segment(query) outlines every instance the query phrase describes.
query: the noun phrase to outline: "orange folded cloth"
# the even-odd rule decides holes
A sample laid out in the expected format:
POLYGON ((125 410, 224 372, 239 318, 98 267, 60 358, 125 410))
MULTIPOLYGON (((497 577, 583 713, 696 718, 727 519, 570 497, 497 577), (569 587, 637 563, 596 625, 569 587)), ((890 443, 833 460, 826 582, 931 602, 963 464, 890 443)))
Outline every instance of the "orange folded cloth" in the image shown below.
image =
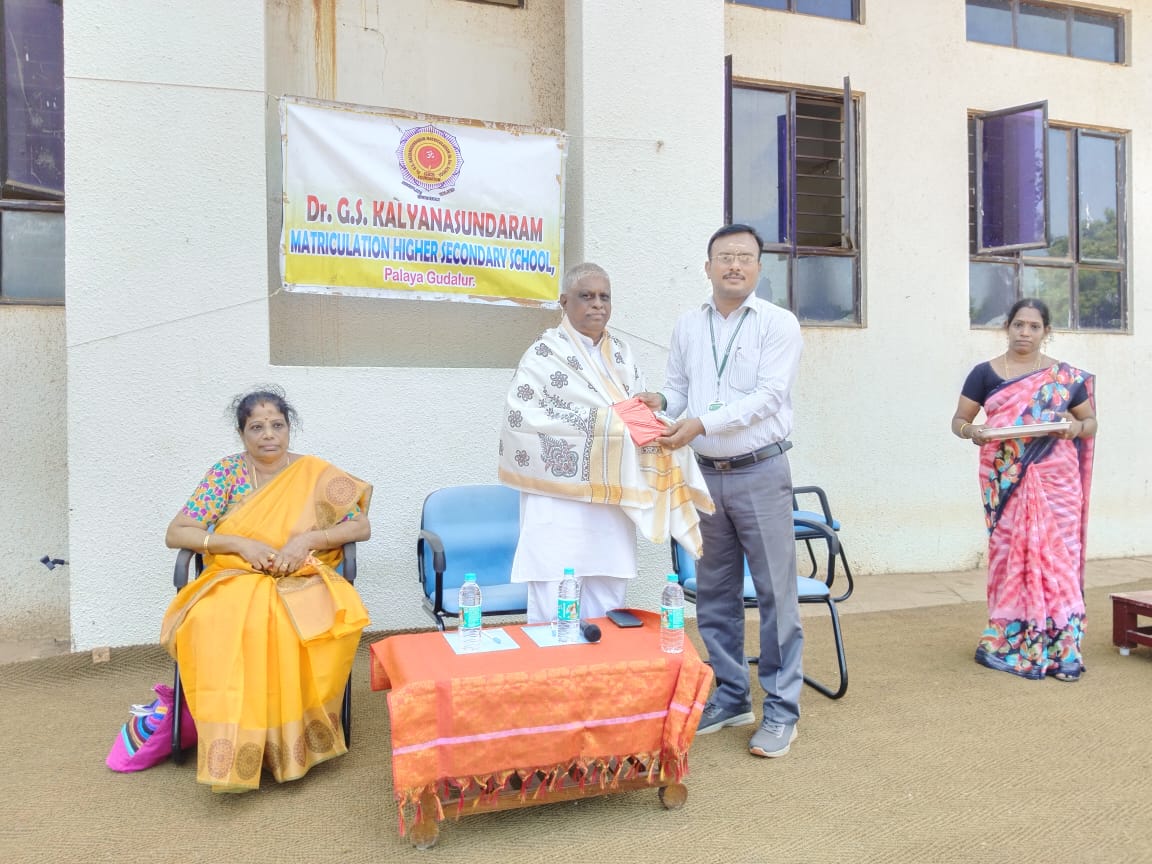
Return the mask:
POLYGON ((612 408, 625 423, 634 442, 639 448, 666 434, 668 427, 663 421, 656 417, 652 410, 637 397, 612 404, 612 408))

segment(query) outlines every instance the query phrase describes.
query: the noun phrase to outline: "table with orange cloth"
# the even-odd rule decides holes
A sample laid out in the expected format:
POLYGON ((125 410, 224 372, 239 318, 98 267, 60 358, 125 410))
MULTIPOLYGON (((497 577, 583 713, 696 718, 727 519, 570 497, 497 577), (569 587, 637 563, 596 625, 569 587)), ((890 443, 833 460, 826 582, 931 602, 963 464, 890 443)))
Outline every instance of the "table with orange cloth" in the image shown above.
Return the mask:
POLYGON ((654 787, 678 783, 687 774, 687 756, 714 676, 687 639, 682 654, 664 654, 660 647, 659 615, 634 609, 644 626, 620 629, 606 619, 593 619, 603 633, 599 643, 540 647, 517 624, 502 627, 519 649, 457 655, 440 632, 397 635, 371 645, 371 689, 387 690, 391 724, 393 780, 403 834, 405 808, 415 806, 417 822, 430 816, 420 811, 434 805, 436 819, 444 818, 442 804, 455 799, 458 810, 517 791, 522 805, 548 802, 551 792, 578 782, 580 795, 617 791, 621 782, 642 776, 654 787), (544 778, 531 793, 532 780, 544 778))

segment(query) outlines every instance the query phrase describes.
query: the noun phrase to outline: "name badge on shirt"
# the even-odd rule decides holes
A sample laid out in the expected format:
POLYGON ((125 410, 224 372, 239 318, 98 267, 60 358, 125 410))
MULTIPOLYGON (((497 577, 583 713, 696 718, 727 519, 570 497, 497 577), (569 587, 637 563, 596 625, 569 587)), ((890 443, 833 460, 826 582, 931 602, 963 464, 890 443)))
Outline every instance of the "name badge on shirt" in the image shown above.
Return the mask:
POLYGON ((724 403, 719 401, 715 401, 710 403, 709 403, 707 407, 709 411, 716 411, 721 409, 724 407, 724 403))

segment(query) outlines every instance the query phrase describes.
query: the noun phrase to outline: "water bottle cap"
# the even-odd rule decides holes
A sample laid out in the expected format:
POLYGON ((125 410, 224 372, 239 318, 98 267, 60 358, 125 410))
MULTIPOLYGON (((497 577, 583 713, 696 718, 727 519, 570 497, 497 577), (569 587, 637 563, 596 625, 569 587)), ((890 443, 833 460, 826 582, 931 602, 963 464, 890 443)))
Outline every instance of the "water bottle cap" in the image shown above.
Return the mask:
POLYGON ((669 573, 667 576, 667 582, 674 582, 678 583, 679 581, 677 574, 673 573, 669 573))
POLYGON ((467 573, 464 577, 466 582, 475 582, 477 577, 475 573, 467 573))
POLYGON ((574 576, 574 568, 565 568, 564 570, 564 574, 565 576, 572 575, 574 576))

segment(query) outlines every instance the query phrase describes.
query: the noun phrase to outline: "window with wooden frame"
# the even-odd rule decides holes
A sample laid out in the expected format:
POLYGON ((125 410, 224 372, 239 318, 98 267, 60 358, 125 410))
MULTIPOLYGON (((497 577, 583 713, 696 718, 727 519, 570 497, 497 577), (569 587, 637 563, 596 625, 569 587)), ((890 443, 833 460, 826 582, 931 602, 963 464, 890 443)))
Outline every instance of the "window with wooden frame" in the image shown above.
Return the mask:
POLYGON ((860 21, 860 0, 728 0, 729 3, 748 6, 851 21, 860 21))
POLYGON ((970 324, 977 327, 1001 327, 1011 304, 1024 297, 1042 298, 1050 309, 1054 329, 1126 332, 1128 328, 1125 133, 1048 122, 1046 102, 969 116, 969 274, 970 324))
POLYGON ((967 40, 1118 64, 1125 62, 1124 15, 1105 11, 1037 0, 966 0, 966 24, 967 40))
POLYGON ((727 123, 726 215, 729 221, 754 226, 764 240, 761 281, 756 294, 794 312, 803 324, 856 325, 861 324, 860 257, 857 230, 857 162, 855 104, 847 78, 840 94, 760 87, 741 83, 733 84, 729 77, 727 123))
POLYGON ((58 303, 64 300, 64 113, 62 0, 0 0, 0 29, 4 38, 0 51, 0 175, 0 303, 58 303))

